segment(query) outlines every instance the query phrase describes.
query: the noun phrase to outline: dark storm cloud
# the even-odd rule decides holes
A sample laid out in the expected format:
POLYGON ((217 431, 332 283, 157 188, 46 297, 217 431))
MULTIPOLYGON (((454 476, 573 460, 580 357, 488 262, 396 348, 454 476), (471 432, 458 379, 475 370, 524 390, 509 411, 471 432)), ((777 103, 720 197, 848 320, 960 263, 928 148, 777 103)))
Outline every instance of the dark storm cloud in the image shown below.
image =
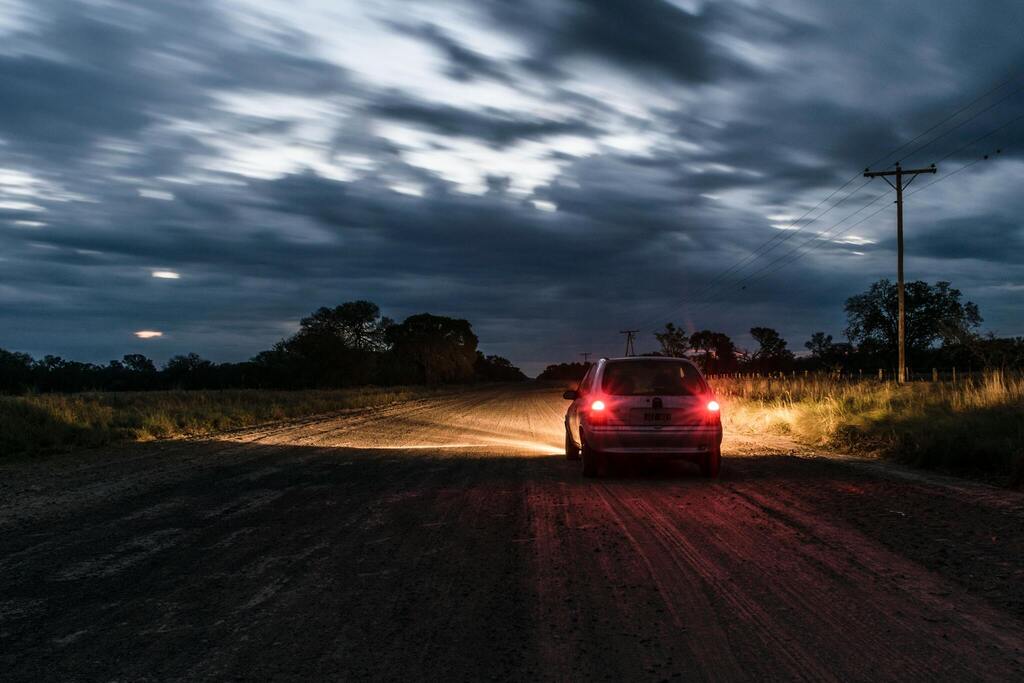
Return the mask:
POLYGON ((25 54, 0 55, 0 91, 9 94, 0 110, 0 135, 18 150, 63 161, 81 154, 98 139, 105 136, 136 137, 147 127, 170 116, 192 117, 210 107, 212 89, 254 89, 273 92, 328 93, 348 85, 342 68, 298 54, 305 47, 295 35, 281 34, 278 44, 236 42, 224 17, 206 2, 156 4, 139 8, 117 3, 104 7, 85 6, 75 2, 44 2, 41 22, 9 37, 12 45, 43 45, 50 52, 44 56, 25 54))
POLYGON ((423 23, 411 25, 400 22, 391 21, 386 24, 403 33, 423 40, 434 46, 447 60, 446 75, 458 81, 466 81, 482 78, 488 78, 502 82, 511 82, 513 79, 506 66, 474 50, 464 46, 435 24, 423 23))
POLYGON ((103 135, 135 133, 151 121, 148 105, 160 106, 171 95, 155 81, 139 78, 125 72, 119 65, 131 63, 132 53, 125 30, 84 17, 65 17, 55 23, 46 38, 61 46, 60 38, 69 34, 77 39, 65 47, 73 57, 62 61, 34 56, 0 56, 0 91, 10 94, 0 112, 0 135, 34 150, 46 149, 61 157, 70 150, 77 150, 103 135), (79 50, 86 35, 88 44, 95 42, 96 50, 79 50))
POLYGON ((493 1, 486 4, 499 25, 517 28, 539 53, 533 65, 540 70, 544 63, 575 56, 597 57, 624 67, 657 72, 689 82, 707 81, 729 66, 736 66, 709 39, 707 32, 717 21, 716 12, 691 14, 660 0, 611 0, 599 3, 576 0, 554 3, 533 0, 516 3, 493 1))
MULTIPOLYGON (((393 83, 375 71, 373 41, 359 47, 355 64, 326 58, 329 35, 310 36, 284 20, 211 3, 31 3, 32 22, 8 35, 0 49, 2 168, 21 169, 47 185, 26 195, 0 190, 0 346, 100 360, 138 349, 161 356, 193 349, 222 359, 245 358, 288 333, 299 317, 316 307, 355 298, 373 298, 393 317, 424 311, 470 317, 490 351, 533 363, 619 350, 618 328, 641 325, 643 349, 652 347, 651 331, 665 322, 723 329, 749 345, 743 332, 755 323, 779 327, 797 349, 812 330, 841 333, 843 300, 892 270, 891 215, 886 211, 851 232, 882 228, 880 241, 856 246, 813 237, 888 188, 877 181, 764 256, 710 288, 706 284, 778 234, 770 215, 799 216, 876 158, 900 146, 1008 75, 1024 58, 1018 30, 1024 15, 1020 3, 939 3, 940 12, 882 2, 860 5, 692 2, 692 12, 663 1, 534 1, 467 3, 465 10, 517 46, 501 59, 458 40, 476 25, 446 26, 453 16, 383 12, 375 24, 428 46, 442 57, 441 72, 393 83), (422 146, 382 133, 381 122, 426 133, 422 146), (129 335, 142 328, 163 329, 168 337, 141 348, 129 335), (270 104, 263 111, 222 105, 232 93, 270 104), (500 99, 509 87, 538 100, 538 111, 500 99), (592 150, 556 146, 559 135, 591 140, 592 150), (153 280, 154 268, 181 271, 180 281, 153 280), (481 147, 500 162, 478 168, 474 150, 481 147), (782 256, 772 277, 744 279, 782 256), (106 150, 100 140, 119 140, 128 151, 106 150), (312 151, 325 168, 302 165, 312 151), (467 194, 466 176, 486 192, 467 194), (395 192, 410 183, 421 197, 395 192)), ((996 195, 963 200, 954 219, 917 217, 942 196, 916 196, 909 247, 925 280, 952 279, 1001 332, 1016 332, 1012 296, 1022 279, 1024 199, 1005 189, 996 195)), ((938 189, 969 181, 984 168, 1020 170, 1020 125, 968 144, 1024 112, 1024 93, 1017 93, 925 148, 905 147, 905 160, 953 169, 1000 145, 1002 166, 973 167, 938 189)), ((952 126, 1011 93, 1016 84, 992 95, 952 126)), ((424 68, 395 58, 385 66, 397 71, 424 68)))
MULTIPOLYGON (((1001 264, 1024 264, 1024 219, 1010 219, 993 216, 980 216, 969 219, 942 220, 933 226, 925 226, 921 229, 916 230, 917 234, 907 240, 907 247, 917 255, 948 260, 974 260, 990 264, 994 268, 1000 268, 1001 264)), ((893 248, 896 242, 892 240, 879 245, 885 248, 893 248)))
POLYGON ((525 118, 504 114, 498 110, 482 111, 472 111, 452 106, 433 104, 407 98, 393 93, 376 98, 368 110, 372 115, 385 119, 401 121, 414 124, 440 134, 474 138, 494 145, 503 146, 526 139, 562 134, 592 135, 596 132, 594 127, 584 121, 565 121, 525 118))

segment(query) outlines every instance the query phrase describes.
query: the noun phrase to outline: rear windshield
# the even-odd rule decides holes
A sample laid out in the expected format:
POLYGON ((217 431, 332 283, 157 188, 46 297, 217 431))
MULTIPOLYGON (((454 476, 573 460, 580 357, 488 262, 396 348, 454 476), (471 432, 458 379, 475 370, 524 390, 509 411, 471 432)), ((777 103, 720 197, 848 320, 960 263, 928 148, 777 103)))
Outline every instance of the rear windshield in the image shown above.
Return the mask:
POLYGON ((686 362, 652 361, 609 362, 605 368, 602 383, 602 391, 607 394, 625 396, 643 396, 647 395, 670 396, 680 396, 697 395, 705 392, 705 386, 695 367, 686 362))

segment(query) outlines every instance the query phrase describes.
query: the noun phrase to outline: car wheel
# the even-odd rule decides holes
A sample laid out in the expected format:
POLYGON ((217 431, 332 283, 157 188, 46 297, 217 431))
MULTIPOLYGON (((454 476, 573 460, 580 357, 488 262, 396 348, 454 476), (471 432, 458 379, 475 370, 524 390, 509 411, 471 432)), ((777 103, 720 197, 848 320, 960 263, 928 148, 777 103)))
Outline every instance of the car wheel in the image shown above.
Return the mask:
POLYGON ((704 477, 715 479, 719 477, 721 462, 721 453, 719 448, 715 448, 705 456, 701 464, 701 472, 704 477))
POLYGON ((567 460, 572 461, 580 460, 580 450, 579 448, 572 439, 568 428, 565 429, 565 455, 567 460))
POLYGON ((581 449, 582 469, 583 476, 589 478, 593 478, 598 476, 601 463, 601 456, 591 448, 584 442, 581 449))

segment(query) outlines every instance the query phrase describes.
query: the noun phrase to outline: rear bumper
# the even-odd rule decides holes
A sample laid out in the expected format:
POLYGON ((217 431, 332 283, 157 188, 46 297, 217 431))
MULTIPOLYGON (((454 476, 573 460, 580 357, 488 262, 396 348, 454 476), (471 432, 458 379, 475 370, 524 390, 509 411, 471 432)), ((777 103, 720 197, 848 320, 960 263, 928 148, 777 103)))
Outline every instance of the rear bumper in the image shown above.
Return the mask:
POLYGON ((588 446, 598 452, 613 454, 633 454, 654 455, 667 458, 699 455, 719 448, 722 440, 722 429, 720 425, 680 427, 634 427, 581 425, 581 434, 588 446))

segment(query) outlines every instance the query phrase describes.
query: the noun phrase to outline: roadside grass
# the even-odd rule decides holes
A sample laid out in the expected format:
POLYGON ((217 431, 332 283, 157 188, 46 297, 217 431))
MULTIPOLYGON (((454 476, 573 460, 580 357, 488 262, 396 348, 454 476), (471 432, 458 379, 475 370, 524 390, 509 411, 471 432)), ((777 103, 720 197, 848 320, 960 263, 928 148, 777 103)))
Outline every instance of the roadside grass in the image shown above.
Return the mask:
POLYGON ((790 435, 800 442, 889 457, 916 466, 962 473, 975 473, 1007 479, 1015 487, 1024 483, 1024 376, 995 371, 953 382, 912 382, 902 387, 892 382, 823 376, 772 378, 715 378, 711 382, 722 404, 725 427, 747 434, 769 433, 790 435))
POLYGON ((123 442, 195 436, 289 418, 322 414, 340 410, 376 407, 407 400, 451 392, 454 388, 406 387, 364 387, 354 389, 285 391, 256 390, 120 392, 65 394, 47 394, 0 398, 0 458, 25 457, 123 442))

